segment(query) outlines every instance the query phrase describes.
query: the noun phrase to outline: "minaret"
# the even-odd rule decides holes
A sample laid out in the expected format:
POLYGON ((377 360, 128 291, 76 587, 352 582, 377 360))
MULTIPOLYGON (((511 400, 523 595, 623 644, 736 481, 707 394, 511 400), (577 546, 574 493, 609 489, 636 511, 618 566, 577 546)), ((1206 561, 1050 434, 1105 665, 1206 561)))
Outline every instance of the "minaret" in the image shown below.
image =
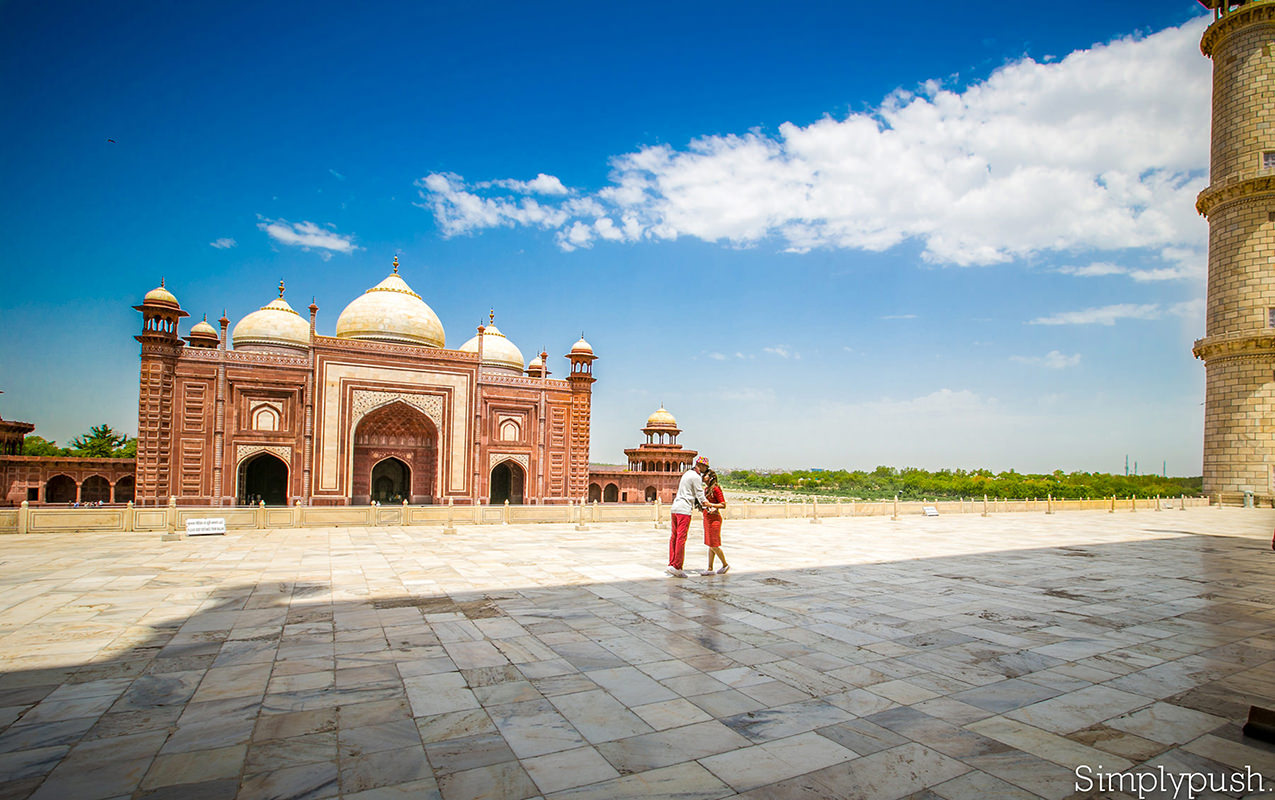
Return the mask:
POLYGON ((174 406, 174 379, 177 361, 185 344, 178 334, 179 319, 188 315, 180 306, 176 298, 165 287, 162 278, 160 286, 147 293, 142 304, 133 308, 143 314, 143 332, 135 337, 141 344, 141 359, 138 410, 138 442, 136 468, 136 498, 139 505, 163 505, 175 492, 176 476, 172 475, 172 433, 174 406))
POLYGON ((588 493, 591 413, 591 386, 595 381, 592 374, 592 362, 597 359, 590 345, 584 338, 583 334, 567 355, 570 362, 570 371, 567 379, 572 393, 571 420, 571 435, 569 443, 568 474, 568 498, 584 498, 588 493))
POLYGON ((1275 487, 1275 425, 1270 424, 1275 407, 1275 83, 1269 79, 1275 67, 1275 0, 1200 0, 1216 17, 1202 37, 1201 51, 1213 60, 1213 80, 1210 185, 1198 195, 1196 207, 1209 223, 1207 315, 1205 337, 1196 341, 1192 353, 1205 362, 1206 380, 1203 468, 1203 490, 1210 495, 1229 494, 1228 503, 1237 500, 1235 493, 1250 491, 1267 494, 1275 487))

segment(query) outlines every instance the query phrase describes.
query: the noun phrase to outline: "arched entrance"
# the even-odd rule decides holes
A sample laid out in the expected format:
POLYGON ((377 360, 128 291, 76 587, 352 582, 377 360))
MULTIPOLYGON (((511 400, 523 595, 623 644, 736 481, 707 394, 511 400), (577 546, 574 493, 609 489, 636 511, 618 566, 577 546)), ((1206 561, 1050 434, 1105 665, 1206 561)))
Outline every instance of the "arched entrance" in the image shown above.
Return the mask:
POLYGON ((588 498, 589 502, 596 502, 601 500, 602 490, 599 484, 593 483, 589 485, 588 494, 588 498))
POLYGON ((524 473, 522 469, 517 463, 510 461, 504 461, 494 467, 490 477, 490 504, 502 504, 507 501, 512 505, 521 505, 524 501, 524 473))
POLYGON ((653 486, 648 486, 645 490, 645 501, 650 502, 656 500, 658 496, 658 490, 653 486))
POLYGON ((288 497, 288 467, 280 458, 269 453, 262 452, 244 461, 239 467, 237 501, 241 505, 255 505, 263 500, 267 505, 287 505, 288 497))
POLYGON ((133 501, 135 496, 135 481, 133 477, 129 476, 125 476, 117 481, 114 488, 114 503, 125 503, 133 501))
POLYGON ((353 435, 353 472, 351 478, 351 503, 366 504, 372 501, 391 502, 382 495, 399 496, 397 502, 407 499, 411 504, 434 503, 438 434, 433 422, 421 411, 403 402, 395 401, 372 411, 358 423, 353 435))
POLYGON ((84 503, 110 502, 110 485, 106 478, 99 475, 94 475, 85 479, 81 484, 80 499, 84 503))
POLYGON ((619 501, 619 490, 616 484, 613 483, 606 486, 603 492, 603 502, 611 503, 619 501))
POLYGON ((373 468, 371 474, 371 500, 384 504, 391 503, 400 505, 410 492, 411 480, 411 471, 407 464, 396 458, 391 457, 378 462, 373 468))
POLYGON ((49 479, 45 485, 44 502, 49 503, 69 503, 76 501, 77 491, 76 482, 68 475, 58 475, 49 479))

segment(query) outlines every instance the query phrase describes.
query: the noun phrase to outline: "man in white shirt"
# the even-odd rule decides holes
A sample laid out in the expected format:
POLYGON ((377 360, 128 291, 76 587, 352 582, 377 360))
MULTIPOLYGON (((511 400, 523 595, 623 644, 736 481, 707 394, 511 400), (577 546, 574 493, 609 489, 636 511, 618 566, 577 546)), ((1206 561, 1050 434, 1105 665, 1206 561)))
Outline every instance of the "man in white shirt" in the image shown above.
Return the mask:
POLYGON ((675 577, 686 577, 687 573, 683 569, 685 545, 689 528, 691 515, 697 503, 704 507, 708 502, 703 491, 702 475, 709 470, 708 458, 701 456, 696 458, 693 467, 682 475, 675 498, 670 509, 672 533, 669 544, 669 565, 665 572, 675 577))

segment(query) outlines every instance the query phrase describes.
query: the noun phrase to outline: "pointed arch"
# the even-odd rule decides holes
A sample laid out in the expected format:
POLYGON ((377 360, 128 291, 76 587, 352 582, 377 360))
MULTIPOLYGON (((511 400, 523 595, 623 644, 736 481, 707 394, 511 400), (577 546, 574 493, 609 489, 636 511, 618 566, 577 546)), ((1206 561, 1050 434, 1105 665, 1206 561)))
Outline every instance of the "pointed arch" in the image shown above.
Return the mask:
POLYGON ((419 408, 400 399, 395 399, 377 406, 361 417, 351 433, 352 471, 350 482, 351 503, 366 504, 374 500, 387 502, 376 495, 376 478, 389 478, 393 493, 413 504, 435 502, 438 462, 438 430, 433 420, 419 408), (374 469, 391 457, 402 465, 401 470, 387 465, 374 475, 374 469))

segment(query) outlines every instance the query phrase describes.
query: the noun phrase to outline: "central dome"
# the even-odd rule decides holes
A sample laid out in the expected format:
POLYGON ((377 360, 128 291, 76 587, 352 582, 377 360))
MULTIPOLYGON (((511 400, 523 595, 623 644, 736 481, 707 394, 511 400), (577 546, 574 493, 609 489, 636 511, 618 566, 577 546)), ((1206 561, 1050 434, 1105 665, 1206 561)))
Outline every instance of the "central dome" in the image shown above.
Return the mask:
POLYGON ((404 343, 436 348, 445 348, 445 334, 440 320, 431 308, 406 283, 398 274, 398 260, 395 256, 393 273, 347 305, 338 318, 335 335, 340 338, 404 343))

